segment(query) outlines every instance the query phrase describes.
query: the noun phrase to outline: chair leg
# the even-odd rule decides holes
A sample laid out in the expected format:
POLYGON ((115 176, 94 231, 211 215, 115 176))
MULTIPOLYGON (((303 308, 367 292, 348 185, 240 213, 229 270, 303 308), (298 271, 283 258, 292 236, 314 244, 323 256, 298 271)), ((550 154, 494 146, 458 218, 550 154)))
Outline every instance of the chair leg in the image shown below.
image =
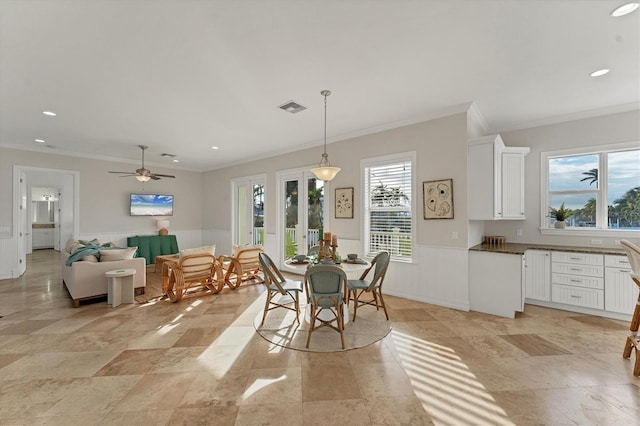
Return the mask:
POLYGON ((386 305, 383 298, 381 290, 379 288, 378 293, 379 291, 379 297, 380 303, 383 309, 387 320, 389 320, 389 316, 387 310, 386 305))
POLYGON ((300 311, 299 304, 299 292, 296 292, 295 297, 295 304, 296 320, 298 324, 299 326, 300 324, 299 315, 300 311))
POLYGON ((316 308, 314 304, 311 304, 310 307, 311 307, 310 318, 310 327, 308 333, 306 345, 306 348, 309 348, 310 341, 311 335, 315 327, 316 315, 316 308))
POLYGON ((354 321, 355 323, 357 313, 357 309, 359 302, 359 296, 357 292, 354 288, 353 293, 354 299, 353 297, 354 303, 354 313, 352 321, 354 321))
POLYGON ((346 348, 345 347, 343 331, 344 329, 344 311, 343 304, 339 303, 337 307, 337 313, 339 316, 337 323, 339 330, 341 341, 342 349, 346 348))
POLYGON ((266 292, 267 293, 266 296, 267 296, 261 324, 261 326, 263 326, 265 321, 268 310, 270 303, 272 295, 271 291, 268 288, 266 292))

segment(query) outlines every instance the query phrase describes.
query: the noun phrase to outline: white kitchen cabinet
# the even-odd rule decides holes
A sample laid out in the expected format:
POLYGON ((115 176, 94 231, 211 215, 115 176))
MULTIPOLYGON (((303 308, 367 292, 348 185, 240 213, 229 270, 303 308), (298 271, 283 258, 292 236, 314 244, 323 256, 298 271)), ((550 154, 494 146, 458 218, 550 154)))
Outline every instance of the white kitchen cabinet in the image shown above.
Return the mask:
POLYGON ((595 309, 604 310, 604 256, 600 254, 593 254, 562 252, 553 252, 551 270, 552 291, 551 298, 553 302, 595 309))
POLYGON ((524 185, 525 157, 531 149, 524 147, 505 147, 500 135, 493 135, 472 140, 468 144, 468 174, 469 196, 469 220, 521 220, 525 219, 524 201, 525 197, 524 185))
POLYGON ((626 256, 620 256, 606 255, 605 258, 605 310, 615 312, 632 315, 638 300, 638 288, 630 277, 631 268, 628 260, 626 256))
POLYGON ((523 310, 524 299, 522 286, 523 266, 523 255, 476 251, 469 251, 469 265, 470 309, 476 311, 511 318, 515 318, 515 313, 523 310))
POLYGON ((526 250, 525 255, 525 298, 543 301, 550 301, 551 297, 551 257, 549 251, 541 250, 526 250))

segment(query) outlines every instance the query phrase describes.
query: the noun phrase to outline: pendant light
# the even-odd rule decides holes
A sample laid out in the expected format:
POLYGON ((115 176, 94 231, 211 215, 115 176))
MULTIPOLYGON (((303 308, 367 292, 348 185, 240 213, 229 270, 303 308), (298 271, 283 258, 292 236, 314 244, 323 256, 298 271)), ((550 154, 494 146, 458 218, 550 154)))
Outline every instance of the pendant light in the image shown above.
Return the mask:
POLYGON ((318 167, 312 168, 311 171, 317 178, 326 182, 332 180, 337 174, 341 169, 337 167, 332 167, 329 162, 328 158, 328 154, 326 152, 326 125, 327 97, 332 93, 328 90, 322 90, 321 94, 324 98, 324 149, 321 160, 318 167))

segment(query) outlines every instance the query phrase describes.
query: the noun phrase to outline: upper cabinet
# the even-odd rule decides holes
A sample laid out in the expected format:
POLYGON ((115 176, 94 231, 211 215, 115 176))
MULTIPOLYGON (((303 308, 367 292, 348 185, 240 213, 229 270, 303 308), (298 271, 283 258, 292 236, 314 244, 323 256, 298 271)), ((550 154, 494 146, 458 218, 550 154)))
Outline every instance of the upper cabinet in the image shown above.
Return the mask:
POLYGON ((524 202, 525 198, 524 179, 524 159, 531 149, 527 147, 505 147, 500 135, 492 135, 468 141, 469 220, 525 220, 524 202))

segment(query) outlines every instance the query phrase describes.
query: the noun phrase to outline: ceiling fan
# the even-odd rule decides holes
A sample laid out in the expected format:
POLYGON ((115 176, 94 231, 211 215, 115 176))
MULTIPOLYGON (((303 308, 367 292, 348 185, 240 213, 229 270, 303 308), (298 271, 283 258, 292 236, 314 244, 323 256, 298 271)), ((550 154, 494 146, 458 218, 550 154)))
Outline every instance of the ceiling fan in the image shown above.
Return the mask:
POLYGON ((134 172, 127 172, 109 171, 109 173, 124 174, 120 177, 125 177, 134 176, 138 181, 145 182, 149 181, 150 179, 157 180, 163 177, 168 178, 176 178, 172 175, 160 174, 153 174, 150 170, 145 168, 144 163, 144 151, 149 147, 145 145, 137 145, 142 151, 142 166, 134 172))

